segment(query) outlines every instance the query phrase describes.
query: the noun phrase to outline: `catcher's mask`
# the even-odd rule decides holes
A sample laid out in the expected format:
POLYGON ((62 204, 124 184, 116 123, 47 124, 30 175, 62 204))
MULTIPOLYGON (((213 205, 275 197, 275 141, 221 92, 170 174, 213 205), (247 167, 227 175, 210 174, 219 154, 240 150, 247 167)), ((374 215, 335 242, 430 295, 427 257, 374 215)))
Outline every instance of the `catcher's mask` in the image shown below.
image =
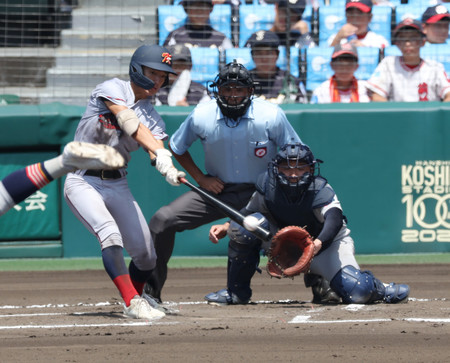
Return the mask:
POLYGON ((277 186, 280 186, 288 197, 293 201, 299 200, 307 190, 314 179, 317 170, 317 176, 320 172, 318 163, 323 161, 316 159, 308 146, 300 143, 291 143, 283 146, 269 165, 270 173, 275 180, 277 186), (297 169, 301 170, 303 168, 309 168, 310 170, 299 176, 294 173, 287 175, 281 171, 284 169, 297 169))
MULTIPOLYGON (((251 103, 251 100, 254 93, 254 81, 249 71, 241 64, 234 60, 230 63, 229 63, 222 68, 216 78, 209 86, 212 90, 213 95, 217 102, 220 109, 225 116, 236 121, 240 117, 245 114, 251 103), (235 95, 233 89, 246 90, 245 95, 238 91, 239 95, 235 95)), ((235 127, 240 123, 238 122, 232 126, 235 127)))
MULTIPOLYGON (((177 74, 172 68, 172 56, 166 48, 155 44, 151 45, 141 45, 133 54, 130 62, 129 71, 130 80, 138 86, 144 89, 151 90, 156 84, 150 79, 144 75, 143 66, 157 70, 175 74, 177 74)), ((162 87, 168 85, 168 73, 166 79, 162 87)))

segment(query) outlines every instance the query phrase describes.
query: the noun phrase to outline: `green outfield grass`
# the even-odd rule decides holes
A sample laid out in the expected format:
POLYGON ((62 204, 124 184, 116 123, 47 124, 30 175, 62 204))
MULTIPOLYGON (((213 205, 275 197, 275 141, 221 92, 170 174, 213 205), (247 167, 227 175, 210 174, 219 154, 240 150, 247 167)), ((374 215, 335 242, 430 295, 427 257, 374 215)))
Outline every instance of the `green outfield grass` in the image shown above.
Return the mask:
MULTIPOLYGON (((103 269, 102 258, 69 258, 67 259, 8 259, 0 260, 0 271, 50 271, 73 270, 94 270, 103 269)), ((400 254, 378 255, 356 255, 358 263, 363 265, 372 264, 413 264, 436 263, 450 263, 450 253, 434 253, 430 254, 400 254)), ((226 267, 227 260, 226 257, 173 257, 169 263, 169 268, 197 268, 220 267, 226 267)), ((261 261, 262 267, 267 262, 267 258, 263 257, 261 261)))

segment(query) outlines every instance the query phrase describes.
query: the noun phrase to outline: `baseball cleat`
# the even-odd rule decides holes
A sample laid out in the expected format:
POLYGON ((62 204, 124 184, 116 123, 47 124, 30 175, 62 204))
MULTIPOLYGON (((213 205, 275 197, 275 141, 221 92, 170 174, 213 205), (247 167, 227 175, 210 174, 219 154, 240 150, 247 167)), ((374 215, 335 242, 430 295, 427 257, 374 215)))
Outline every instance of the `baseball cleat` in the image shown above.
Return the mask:
POLYGON ((385 293, 384 302, 393 304, 395 303, 406 302, 410 292, 410 289, 408 285, 404 284, 399 284, 392 283, 388 284, 385 284, 385 293))
POLYGON ((240 299, 233 293, 231 293, 231 297, 228 290, 229 289, 223 289, 216 292, 211 293, 207 294, 204 298, 207 302, 208 304, 221 306, 228 305, 233 305, 246 304, 250 301, 248 300, 244 301, 240 299))
POLYGON ((341 302, 341 298, 331 289, 330 284, 326 279, 319 275, 314 274, 310 273, 306 273, 304 276, 305 287, 311 287, 313 295, 312 303, 317 304, 337 304, 341 302))
POLYGON ((146 300, 152 308, 160 311, 166 314, 173 315, 179 314, 179 310, 163 305, 161 302, 154 298, 150 295, 144 292, 142 294, 142 298, 146 300))
POLYGON ((67 167, 73 167, 76 169, 115 169, 123 167, 125 165, 125 161, 121 154, 113 148, 107 145, 82 142, 70 142, 65 147, 63 153, 63 165, 67 167))
POLYGON ((130 306, 124 306, 124 316, 135 319, 139 319, 156 320, 164 317, 165 313, 151 307, 147 301, 140 296, 136 295, 130 302, 130 306))

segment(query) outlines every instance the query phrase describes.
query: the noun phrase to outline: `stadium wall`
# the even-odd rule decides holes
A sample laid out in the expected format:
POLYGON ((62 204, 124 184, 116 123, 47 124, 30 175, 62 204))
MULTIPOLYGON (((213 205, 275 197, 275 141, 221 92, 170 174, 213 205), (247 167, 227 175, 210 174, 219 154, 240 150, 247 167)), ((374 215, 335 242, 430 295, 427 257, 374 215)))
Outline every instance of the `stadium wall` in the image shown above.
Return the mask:
MULTIPOLYGON (((283 105, 284 109, 290 121, 305 143, 309 144, 317 158, 324 160, 320 170, 335 189, 340 200, 355 242, 357 254, 450 252, 450 106, 440 103, 369 103, 371 104, 283 105)), ((99 256, 100 246, 69 210, 62 196, 62 180, 49 185, 0 218, 0 257, 84 257, 99 256)), ((35 106, 15 105, 0 107, 0 178, 23 166, 57 155, 64 144, 72 140, 78 121, 85 108, 55 103, 35 106)), ((147 154, 140 150, 134 153, 129 168, 129 185, 148 220, 156 210, 188 190, 186 186, 171 187, 149 163, 147 154)), ((205 256, 226 255, 227 247, 226 239, 216 246, 208 241, 208 226, 178 234, 174 254, 178 256, 205 256)), ((166 123, 168 133, 172 134, 193 108, 158 107, 166 123)), ((199 165, 203 165, 202 146, 197 141, 190 151, 199 165)))

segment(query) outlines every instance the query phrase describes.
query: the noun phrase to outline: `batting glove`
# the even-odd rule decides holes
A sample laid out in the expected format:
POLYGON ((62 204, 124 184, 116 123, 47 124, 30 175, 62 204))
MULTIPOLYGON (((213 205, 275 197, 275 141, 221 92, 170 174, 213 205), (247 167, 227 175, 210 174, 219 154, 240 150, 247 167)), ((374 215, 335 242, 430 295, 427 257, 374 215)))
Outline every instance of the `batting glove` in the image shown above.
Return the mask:
POLYGON ((187 176, 186 175, 184 172, 180 171, 179 171, 174 167, 173 167, 169 169, 166 174, 166 181, 170 184, 174 186, 179 186, 180 184, 179 178, 187 176))
POLYGON ((165 149, 158 149, 155 151, 156 159, 156 169, 165 177, 167 173, 170 168, 174 168, 172 160, 172 155, 169 150, 165 149))

